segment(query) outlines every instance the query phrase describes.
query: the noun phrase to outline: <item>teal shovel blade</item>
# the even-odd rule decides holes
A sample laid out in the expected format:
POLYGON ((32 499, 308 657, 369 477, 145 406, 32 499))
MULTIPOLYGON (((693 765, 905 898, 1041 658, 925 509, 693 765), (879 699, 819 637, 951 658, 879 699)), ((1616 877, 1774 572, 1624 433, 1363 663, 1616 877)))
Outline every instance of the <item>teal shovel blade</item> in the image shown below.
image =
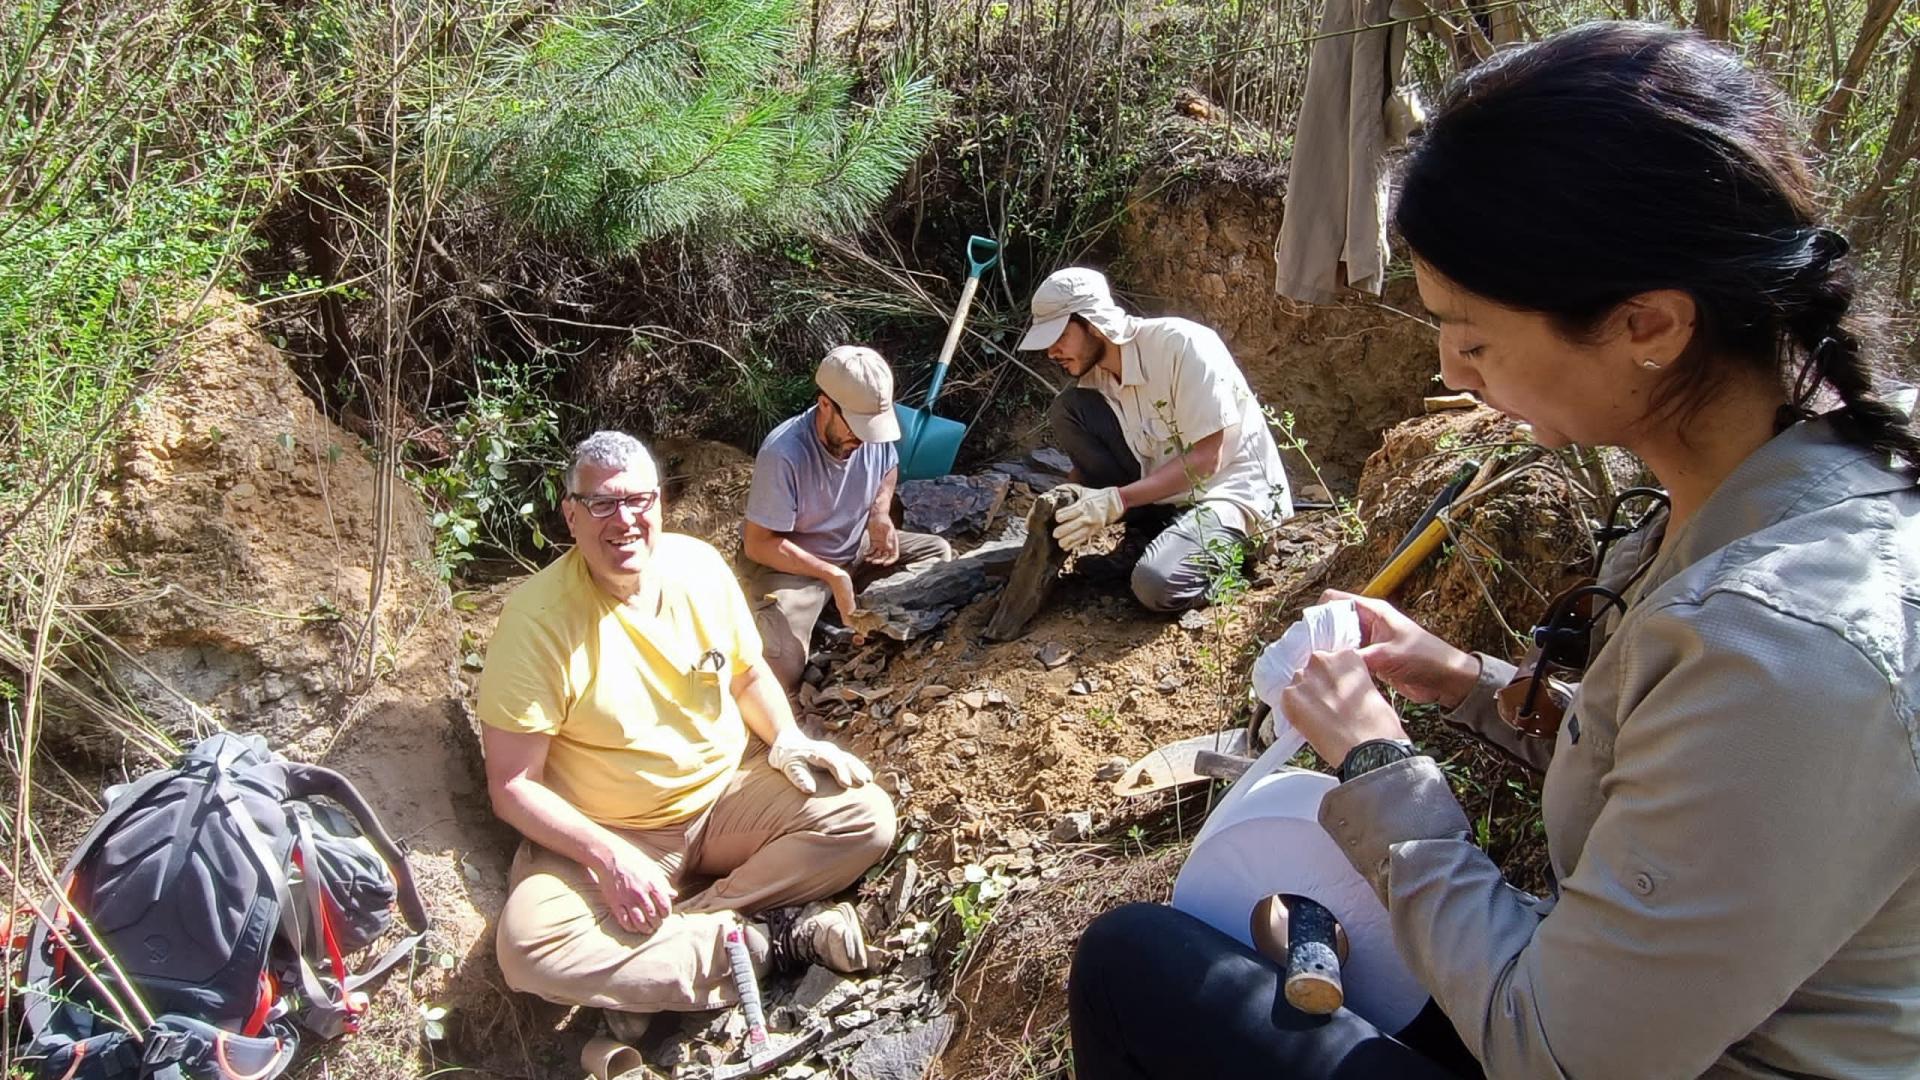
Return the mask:
POLYGON ((952 471, 966 428, 963 423, 934 415, 930 412, 896 403, 894 409, 902 434, 898 444, 899 462, 899 478, 904 479, 927 479, 947 475, 952 471))

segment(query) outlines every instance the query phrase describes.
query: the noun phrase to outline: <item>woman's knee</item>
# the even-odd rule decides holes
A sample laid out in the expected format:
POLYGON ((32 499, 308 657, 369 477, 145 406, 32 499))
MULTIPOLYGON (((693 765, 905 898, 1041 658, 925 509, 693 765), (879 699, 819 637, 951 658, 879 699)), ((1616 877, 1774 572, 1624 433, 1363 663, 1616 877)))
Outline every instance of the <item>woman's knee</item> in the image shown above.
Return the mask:
POLYGON ((1099 915, 1087 926, 1075 948, 1068 988, 1070 996, 1100 985, 1115 985, 1112 980, 1137 978, 1151 943, 1163 936, 1166 917, 1185 917, 1165 905, 1141 902, 1128 904, 1099 915))

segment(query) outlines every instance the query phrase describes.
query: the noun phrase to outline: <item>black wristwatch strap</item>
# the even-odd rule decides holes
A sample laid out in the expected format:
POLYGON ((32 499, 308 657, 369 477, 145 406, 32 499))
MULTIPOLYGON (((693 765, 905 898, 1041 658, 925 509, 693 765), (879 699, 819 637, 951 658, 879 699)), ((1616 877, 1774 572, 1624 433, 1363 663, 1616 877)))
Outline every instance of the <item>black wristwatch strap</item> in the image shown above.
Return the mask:
POLYGON ((1410 741, 1391 739, 1373 739, 1352 748, 1337 770, 1340 781, 1346 782, 1366 773, 1416 755, 1415 747, 1410 741))

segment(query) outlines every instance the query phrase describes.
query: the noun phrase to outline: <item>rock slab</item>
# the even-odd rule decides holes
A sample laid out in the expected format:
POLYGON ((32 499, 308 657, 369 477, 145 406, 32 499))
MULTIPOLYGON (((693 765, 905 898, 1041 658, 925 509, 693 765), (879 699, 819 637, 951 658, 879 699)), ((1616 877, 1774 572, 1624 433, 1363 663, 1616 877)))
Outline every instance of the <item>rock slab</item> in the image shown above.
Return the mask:
POLYGON ((1063 452, 1050 448, 1039 448, 1022 460, 1000 462, 990 466, 994 471, 1026 485, 1035 495, 1044 494, 1067 480, 1072 462, 1063 452))
POLYGON ((927 1023, 871 1038, 864 1043, 848 1063, 847 1074, 855 1080, 924 1080, 935 1059, 944 1051, 953 1034, 955 1023, 953 1017, 944 1015, 927 1023))
POLYGON ((1000 539, 991 541, 956 559, 886 577, 872 584, 859 598, 862 610, 857 631, 879 634, 904 642, 926 634, 951 618, 961 608, 1001 587, 1026 541, 1026 531, 1015 522, 1000 539))
POLYGON ((909 531, 948 536, 958 534, 981 535, 987 531, 1003 505, 1011 484, 1010 476, 1001 472, 989 472, 971 476, 951 475, 928 479, 902 481, 897 489, 902 508, 903 527, 909 531))
POLYGON ((985 630, 985 637, 993 641, 1010 641, 1022 635, 1027 625, 1044 605, 1068 555, 1052 534, 1055 513, 1082 495, 1081 489, 1071 485, 1063 485, 1035 499, 1027 514, 1023 545, 1010 572, 1009 584, 985 630))

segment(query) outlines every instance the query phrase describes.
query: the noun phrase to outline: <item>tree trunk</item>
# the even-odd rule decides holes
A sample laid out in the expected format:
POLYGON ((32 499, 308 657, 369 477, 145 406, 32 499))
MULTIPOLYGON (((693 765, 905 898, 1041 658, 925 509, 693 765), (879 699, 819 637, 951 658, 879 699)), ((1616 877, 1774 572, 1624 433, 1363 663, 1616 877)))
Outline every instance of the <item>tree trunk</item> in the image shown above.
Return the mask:
POLYGON ((1842 122, 1849 111, 1877 47, 1890 25, 1902 0, 1868 0, 1860 31, 1837 82, 1817 114, 1810 138, 1815 149, 1824 152, 1829 148, 1842 122))
POLYGON ((1694 27, 1705 36, 1717 41, 1726 41, 1729 35, 1733 0, 1697 0, 1695 14, 1694 27))
POLYGON ((1869 181, 1845 206, 1842 217, 1849 223, 1856 245, 1867 246, 1876 241, 1885 228, 1887 205, 1893 186, 1909 163, 1920 153, 1920 36, 1908 40, 1901 49, 1906 59, 1906 69, 1896 110, 1869 181))

